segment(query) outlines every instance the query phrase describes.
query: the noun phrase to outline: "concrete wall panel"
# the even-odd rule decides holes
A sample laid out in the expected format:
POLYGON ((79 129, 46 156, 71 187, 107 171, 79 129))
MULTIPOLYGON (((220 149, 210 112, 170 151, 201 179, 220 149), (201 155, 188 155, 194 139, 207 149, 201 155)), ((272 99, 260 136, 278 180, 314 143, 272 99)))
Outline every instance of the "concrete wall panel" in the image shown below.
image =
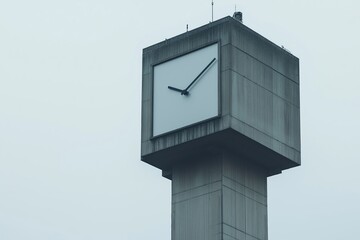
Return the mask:
POLYGON ((252 81, 265 89, 282 98, 292 104, 299 107, 299 84, 273 69, 259 60, 230 44, 227 51, 229 51, 231 55, 231 64, 230 69, 235 72, 249 80, 252 81))
POLYGON ((266 240, 268 239, 267 234, 267 207, 250 199, 246 198, 246 233, 258 239, 262 240, 266 240))
POLYGON ((184 191, 188 191, 192 189, 200 187, 217 182, 221 181, 221 171, 218 170, 221 169, 221 162, 217 160, 219 158, 218 154, 213 156, 209 156, 209 158, 204 160, 205 159, 190 160, 186 163, 175 166, 173 170, 172 189, 172 193, 173 195, 184 191), (191 163, 191 167, 189 167, 189 162, 191 163))
POLYGON ((232 90, 232 109, 231 107, 232 116, 273 138, 278 141, 283 143, 299 151, 300 149, 300 109, 294 105, 290 104, 285 100, 261 87, 253 82, 240 75, 233 73, 232 90))
POLYGON ((242 50, 251 56, 259 60, 276 71, 284 75, 289 78, 295 82, 299 83, 299 60, 291 54, 282 49, 278 46, 266 39, 250 29, 238 23, 233 22, 233 25, 231 37, 231 44, 242 50))
POLYGON ((184 201, 173 204, 173 224, 172 239, 181 240, 222 240, 218 237, 221 232, 221 191, 217 191, 211 193, 199 196, 200 197, 193 198, 187 201, 184 201))
MULTIPOLYGON (((152 120, 151 118, 152 104, 151 100, 146 100, 142 101, 142 110, 141 129, 141 138, 142 142, 146 141, 150 141, 149 140, 151 136, 151 131, 149 131, 149 128, 151 128, 152 120)), ((151 150, 150 148, 149 150, 151 150)))

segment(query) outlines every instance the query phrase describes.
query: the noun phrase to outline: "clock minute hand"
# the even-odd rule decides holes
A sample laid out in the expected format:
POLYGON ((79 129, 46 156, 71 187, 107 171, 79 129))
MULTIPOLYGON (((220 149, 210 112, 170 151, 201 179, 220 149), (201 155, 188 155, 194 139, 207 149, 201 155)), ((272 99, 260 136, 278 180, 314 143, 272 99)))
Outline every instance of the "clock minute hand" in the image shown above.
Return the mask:
POLYGON ((200 72, 197 76, 188 86, 188 87, 183 90, 182 94, 183 96, 183 94, 186 95, 188 94, 188 90, 200 77, 211 65, 216 59, 215 57, 214 59, 212 59, 210 63, 200 72))

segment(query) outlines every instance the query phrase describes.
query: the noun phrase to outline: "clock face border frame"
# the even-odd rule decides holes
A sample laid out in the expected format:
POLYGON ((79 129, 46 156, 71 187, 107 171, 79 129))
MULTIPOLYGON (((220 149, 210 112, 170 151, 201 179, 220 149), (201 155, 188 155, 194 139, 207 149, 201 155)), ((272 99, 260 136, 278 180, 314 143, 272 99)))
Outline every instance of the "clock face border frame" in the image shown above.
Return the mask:
POLYGON ((203 123, 208 122, 212 120, 220 118, 222 114, 221 103, 221 40, 212 41, 201 45, 193 49, 184 52, 161 60, 150 65, 151 69, 151 124, 151 128, 150 141, 166 135, 181 131, 187 128, 190 128, 203 123), (218 87, 217 85, 218 94, 217 99, 218 97, 218 111, 217 115, 209 118, 192 123, 188 125, 177 128, 154 136, 154 80, 155 82, 154 73, 154 68, 159 65, 167 62, 184 56, 205 48, 211 46, 217 44, 217 58, 218 64, 217 81, 218 87))

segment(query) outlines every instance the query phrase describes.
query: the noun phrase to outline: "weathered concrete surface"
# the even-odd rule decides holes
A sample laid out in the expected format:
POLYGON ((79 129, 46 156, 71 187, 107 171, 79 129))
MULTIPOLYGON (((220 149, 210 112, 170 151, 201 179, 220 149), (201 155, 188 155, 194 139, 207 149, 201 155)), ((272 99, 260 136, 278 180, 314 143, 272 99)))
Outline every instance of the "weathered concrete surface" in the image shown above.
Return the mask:
POLYGON ((283 170, 300 165, 301 161, 300 128, 299 59, 232 18, 227 17, 149 47, 143 50, 142 105, 142 128, 141 151, 142 160, 163 170, 163 176, 172 179, 172 240, 267 240, 267 177, 279 173, 283 170), (219 79, 220 93, 221 116, 183 129, 152 138, 153 65, 160 63, 216 42, 220 43, 220 59, 219 79))
POLYGON ((267 173, 262 167, 255 165, 226 152, 218 152, 195 160, 191 159, 184 163, 175 165, 173 169, 172 186, 172 240, 222 240, 226 239, 243 240, 248 239, 267 240, 267 173))
POLYGON ((149 47, 143 50, 142 109, 142 129, 141 152, 142 160, 151 164, 167 172, 167 176, 171 178, 171 166, 195 154, 200 155, 215 147, 229 149, 241 156, 246 156, 248 160, 260 164, 266 168, 269 175, 278 173, 285 169, 300 165, 301 161, 300 130, 299 68, 299 59, 232 18, 227 17, 149 47), (221 117, 211 120, 158 137, 152 139, 152 103, 153 65, 197 49, 201 47, 216 42, 220 43, 220 80, 221 117))

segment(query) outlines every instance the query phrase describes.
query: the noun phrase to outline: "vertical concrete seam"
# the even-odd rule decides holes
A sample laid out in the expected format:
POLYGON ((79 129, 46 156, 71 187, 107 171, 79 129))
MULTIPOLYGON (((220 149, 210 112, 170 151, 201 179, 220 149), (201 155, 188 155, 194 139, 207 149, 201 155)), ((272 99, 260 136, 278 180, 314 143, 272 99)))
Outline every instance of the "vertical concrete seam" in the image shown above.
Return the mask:
MULTIPOLYGON (((233 82, 232 84, 233 79, 233 75, 231 70, 233 69, 233 59, 232 52, 234 51, 230 51, 230 53, 228 57, 229 61, 230 72, 227 74, 231 75, 229 77, 229 94, 228 98, 229 104, 229 112, 232 117, 233 114, 232 109, 232 105, 233 105, 231 100, 232 98, 232 92, 233 82)), ((231 28, 229 32, 229 43, 230 47, 233 46, 232 43, 232 25, 231 23, 231 28)), ((230 124, 231 126, 231 121, 229 118, 230 124)))
POLYGON ((222 221, 224 221, 223 216, 224 218, 223 214, 224 210, 223 209, 224 204, 223 203, 223 193, 224 195, 223 188, 223 184, 224 168, 224 152, 225 151, 221 150, 221 200, 220 198, 221 204, 221 239, 219 240, 223 240, 224 236, 223 238, 224 231, 223 226, 224 222, 222 221))
MULTIPOLYGON (((245 215, 244 219, 245 217, 245 231, 247 235, 248 233, 248 227, 247 218, 248 206, 247 206, 248 201, 245 197, 244 201, 245 209, 244 215, 245 215)), ((248 167, 249 169, 248 165, 245 167, 244 176, 245 174, 244 179, 244 183, 246 187, 248 184, 248 178, 247 180, 248 172, 248 167)))

